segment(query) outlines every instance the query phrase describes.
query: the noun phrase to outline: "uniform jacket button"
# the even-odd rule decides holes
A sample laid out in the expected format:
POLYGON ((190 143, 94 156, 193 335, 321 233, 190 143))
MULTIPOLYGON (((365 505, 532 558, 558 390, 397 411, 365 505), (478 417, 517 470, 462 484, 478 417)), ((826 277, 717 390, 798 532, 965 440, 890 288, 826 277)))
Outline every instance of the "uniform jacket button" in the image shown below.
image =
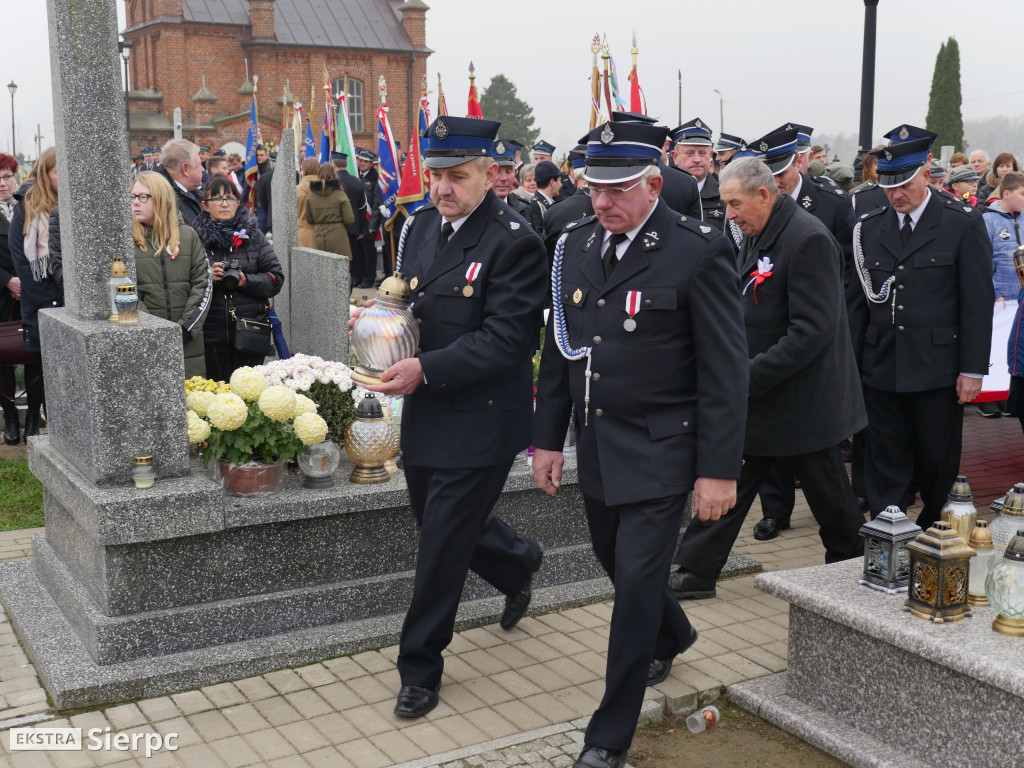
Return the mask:
POLYGON ((603 308, 607 302, 603 299, 598 299, 600 300, 597 300, 596 304, 598 308, 603 308))
POLYGON ((593 343, 596 345, 601 343, 602 342, 602 338, 598 335, 593 337, 593 343))
POLYGON ((489 400, 488 402, 488 406, 493 406, 493 400, 489 400))
POLYGON ((900 325, 899 327, 898 325, 898 330, 902 332, 903 330, 904 332, 904 326, 900 325))
POLYGON ((459 290, 458 286, 453 286, 453 292, 456 292, 456 294, 459 290))
POLYGON ((423 325, 422 324, 422 318, 416 318, 417 324, 419 326, 423 325))
POLYGON ((598 382, 601 378, 599 373, 595 372, 593 372, 591 378, 593 382, 598 382))
POLYGON ((903 271, 904 269, 904 265, 899 265, 897 269, 900 271, 903 271))
POLYGON ((644 305, 647 306, 651 306, 651 301, 650 299, 646 299, 645 301, 644 299, 644 305))
POLYGON ((899 290, 904 290, 904 285, 901 284, 897 286, 899 290))
POLYGON ((422 298, 426 295, 425 294, 424 292, 420 292, 417 294, 418 298, 422 298))
POLYGON ((689 423, 688 421, 684 421, 683 423, 683 427, 689 427, 689 423))
POLYGON ((595 416, 599 418, 603 416, 603 410, 601 409, 596 409, 595 412, 595 416))

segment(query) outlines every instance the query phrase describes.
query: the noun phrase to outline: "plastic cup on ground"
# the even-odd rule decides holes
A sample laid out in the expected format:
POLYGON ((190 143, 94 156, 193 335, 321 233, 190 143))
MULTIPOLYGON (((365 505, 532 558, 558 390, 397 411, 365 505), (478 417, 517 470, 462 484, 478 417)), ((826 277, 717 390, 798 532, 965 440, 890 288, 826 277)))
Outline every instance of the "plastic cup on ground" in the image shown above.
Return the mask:
POLYGON ((717 724, 720 720, 721 716, 719 710, 713 705, 708 705, 686 717, 686 724, 689 730, 695 734, 700 733, 717 724))

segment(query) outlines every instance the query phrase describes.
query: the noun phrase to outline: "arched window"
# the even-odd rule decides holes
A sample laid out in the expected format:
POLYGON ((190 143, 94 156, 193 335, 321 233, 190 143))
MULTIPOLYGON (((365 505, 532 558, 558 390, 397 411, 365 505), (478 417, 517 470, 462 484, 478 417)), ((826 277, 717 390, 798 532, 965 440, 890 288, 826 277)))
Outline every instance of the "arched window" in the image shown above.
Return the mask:
POLYGON ((363 99, 363 85, 362 81, 346 77, 342 77, 332 82, 332 93, 343 91, 348 94, 347 109, 352 133, 359 133, 364 131, 363 99))

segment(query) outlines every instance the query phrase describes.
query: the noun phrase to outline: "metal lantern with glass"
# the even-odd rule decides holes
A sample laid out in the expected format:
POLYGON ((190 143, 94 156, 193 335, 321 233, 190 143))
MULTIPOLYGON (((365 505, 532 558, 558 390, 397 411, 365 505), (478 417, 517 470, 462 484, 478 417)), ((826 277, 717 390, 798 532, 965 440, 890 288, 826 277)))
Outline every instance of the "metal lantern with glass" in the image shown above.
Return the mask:
POLYGON ((987 521, 979 520, 969 540, 969 544, 975 552, 975 557, 970 560, 969 573, 969 584, 968 603, 973 606, 985 606, 989 605, 986 595, 986 581, 989 572, 997 560, 998 553, 993 546, 992 538, 987 521))
POLYGON ((419 345, 419 328, 410 308, 410 285, 399 272, 383 281, 372 306, 364 307, 352 327, 351 344, 359 363, 352 372, 352 380, 364 384, 379 384, 382 372, 401 360, 415 356, 419 345))
POLYGON ((337 470, 341 456, 341 450, 333 440, 327 439, 319 443, 304 446, 302 450, 297 457, 297 462, 305 478, 303 487, 314 489, 324 489, 334 487, 333 473, 337 470))
POLYGON ((908 597, 902 609, 917 617, 938 623, 957 621, 973 615, 967 599, 969 574, 968 560, 976 554, 945 521, 939 521, 906 545, 910 555, 910 572, 908 584, 908 597))
POLYGON ((906 545, 921 533, 921 527, 910 521, 898 506, 889 506, 873 520, 862 526, 859 532, 865 541, 863 572, 858 584, 890 594, 908 591, 909 557, 906 545))
POLYGON ((109 322, 114 323, 118 323, 117 294, 118 286, 131 284, 131 279, 128 275, 126 267, 120 256, 116 256, 111 266, 107 284, 111 310, 110 311, 109 322))
POLYGON ((994 501, 992 507, 997 514, 995 518, 989 523, 989 528, 995 549, 1000 552, 1004 550, 1019 528, 1024 528, 1024 483, 1016 483, 1002 500, 1001 504, 997 509, 994 501))

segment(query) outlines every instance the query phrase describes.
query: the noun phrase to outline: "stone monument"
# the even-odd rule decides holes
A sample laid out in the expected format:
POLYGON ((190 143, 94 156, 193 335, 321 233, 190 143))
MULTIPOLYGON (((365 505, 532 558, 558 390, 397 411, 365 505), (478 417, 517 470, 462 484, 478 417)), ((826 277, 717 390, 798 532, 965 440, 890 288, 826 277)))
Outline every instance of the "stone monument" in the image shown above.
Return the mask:
POLYGON ((293 336, 292 305, 292 251, 298 244, 296 183, 295 178, 295 138, 293 129, 289 128, 283 131, 277 154, 271 186, 273 221, 273 246, 285 278, 282 290, 274 299, 274 306, 290 349, 294 354, 297 350, 291 348, 293 336))

